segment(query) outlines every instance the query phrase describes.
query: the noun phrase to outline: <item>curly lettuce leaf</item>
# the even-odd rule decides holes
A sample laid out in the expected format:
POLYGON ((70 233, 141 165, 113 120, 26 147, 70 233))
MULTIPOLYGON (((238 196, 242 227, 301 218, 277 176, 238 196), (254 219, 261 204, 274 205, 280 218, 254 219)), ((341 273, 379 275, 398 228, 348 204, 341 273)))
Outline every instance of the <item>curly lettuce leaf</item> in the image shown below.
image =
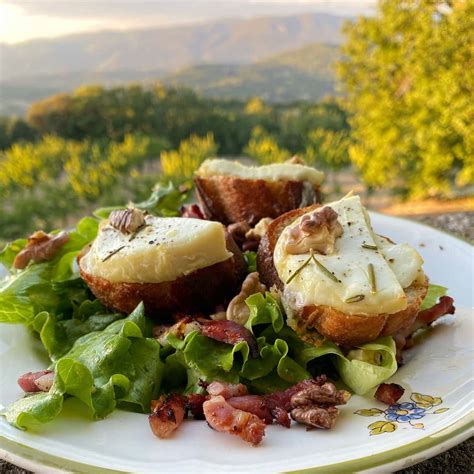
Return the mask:
MULTIPOLYGON (((98 228, 98 221, 92 218, 86 217, 78 223, 76 229, 69 233, 69 241, 62 247, 51 261, 40 263, 31 263, 23 270, 11 269, 11 273, 0 282, 0 323, 18 323, 29 324, 39 312, 46 311, 58 315, 72 311, 76 303, 81 302, 88 298, 90 294, 86 286, 79 277, 77 270, 74 266, 75 259, 80 250, 95 238, 98 228)), ((2 261, 11 267, 12 262, 22 247, 17 241, 4 248, 2 261)))
POLYGON ((40 393, 29 396, 14 403, 8 408, 5 414, 7 421, 21 429, 26 429, 35 425, 51 421, 60 414, 65 397, 73 397, 81 401, 88 407, 92 417, 96 419, 104 418, 118 406, 141 412, 148 412, 151 400, 157 397, 163 372, 163 364, 160 357, 160 345, 156 340, 144 337, 143 332, 146 327, 143 304, 140 304, 129 317, 111 323, 104 330, 91 332, 77 339, 70 350, 54 364, 54 383, 49 393, 40 393))
POLYGON ((445 287, 433 284, 429 284, 428 291, 420 307, 420 310, 428 309, 435 305, 441 297, 447 295, 447 288, 445 287))
POLYGON ((362 345, 357 349, 349 352, 346 357, 340 356, 335 358, 334 362, 339 373, 343 381, 357 394, 361 395, 365 394, 393 375, 397 371, 396 350, 395 341, 390 337, 382 337, 373 342, 362 345))
POLYGON ((250 273, 257 271, 257 266, 256 262, 257 254, 255 251, 246 251, 244 252, 244 256, 247 266, 247 272, 250 273))

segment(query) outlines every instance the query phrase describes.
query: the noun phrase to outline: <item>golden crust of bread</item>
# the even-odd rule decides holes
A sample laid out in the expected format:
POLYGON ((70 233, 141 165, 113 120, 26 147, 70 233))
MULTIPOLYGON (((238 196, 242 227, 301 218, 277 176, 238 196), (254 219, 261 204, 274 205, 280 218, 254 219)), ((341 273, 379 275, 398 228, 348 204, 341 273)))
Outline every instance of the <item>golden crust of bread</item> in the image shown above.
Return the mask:
MULTIPOLYGON (((226 225, 238 222, 245 221, 254 226, 259 220, 265 217, 275 218, 293 209, 299 208, 304 200, 304 183, 300 181, 272 181, 243 179, 230 176, 214 176, 209 178, 195 177, 194 181, 198 198, 206 218, 220 221, 226 225)), ((320 202, 320 193, 319 188, 315 186, 312 202, 320 202)))
POLYGON ((246 264, 243 255, 228 232, 226 238, 227 249, 233 253, 233 257, 205 268, 196 271, 171 281, 156 283, 122 283, 112 282, 104 278, 91 275, 87 273, 81 268, 80 259, 89 249, 85 249, 78 258, 79 267, 81 276, 96 297, 107 307, 128 314, 136 307, 139 302, 143 301, 146 314, 157 318, 180 312, 195 314, 199 312, 214 311, 216 306, 227 301, 236 294, 246 273, 246 264))
MULTIPOLYGON (((428 278, 425 278, 425 282, 421 284, 413 284, 405 290, 408 300, 407 308, 402 311, 392 314, 380 314, 375 316, 359 315, 350 315, 331 307, 322 305, 313 305, 302 308, 298 313, 294 313, 289 323, 297 333, 303 334, 308 330, 314 329, 328 339, 339 344, 352 345, 357 345, 372 341, 380 336, 390 336, 410 326, 414 321, 428 289, 428 278)), ((283 290, 283 284, 279 278, 273 263, 273 252, 278 239, 285 227, 302 215, 319 206, 311 206, 307 208, 294 210, 283 215, 273 221, 270 225, 265 236, 261 240, 257 255, 257 266, 262 282, 269 287, 276 285, 277 289, 283 290)))

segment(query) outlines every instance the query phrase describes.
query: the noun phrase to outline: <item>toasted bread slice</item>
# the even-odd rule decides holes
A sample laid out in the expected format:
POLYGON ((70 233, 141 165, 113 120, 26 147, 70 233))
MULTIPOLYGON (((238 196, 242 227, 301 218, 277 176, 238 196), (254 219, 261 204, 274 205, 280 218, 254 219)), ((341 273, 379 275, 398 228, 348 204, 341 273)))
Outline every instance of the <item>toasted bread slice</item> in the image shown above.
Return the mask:
POLYGON ((196 313, 210 311, 214 311, 215 307, 231 299, 237 292, 246 274, 246 265, 244 257, 228 232, 226 238, 226 247, 234 255, 226 260, 198 270, 174 280, 157 283, 142 283, 112 282, 104 278, 88 274, 81 266, 81 258, 88 252, 87 248, 78 258, 79 267, 81 276, 94 294, 105 306, 123 313, 130 313, 142 300, 145 306, 146 314, 157 318, 180 312, 196 313))
MULTIPOLYGON (((367 315, 361 314, 347 314, 332 307, 321 305, 306 306, 291 315, 288 322, 293 329, 304 338, 308 335, 307 340, 313 339, 310 332, 315 330, 320 334, 330 340, 339 344, 352 345, 357 345, 371 341, 380 336, 390 336, 410 326, 414 321, 428 289, 428 280, 426 277, 423 284, 413 284, 405 290, 408 300, 407 307, 402 311, 392 314, 367 315)), ((262 282, 269 287, 276 286, 279 290, 283 290, 283 283, 279 278, 273 262, 273 253, 279 237, 285 228, 301 216, 319 206, 315 205, 300 209, 296 209, 281 216, 271 223, 266 234, 262 239, 259 246, 257 257, 257 266, 262 282)))
POLYGON ((275 218, 293 209, 316 202, 320 202, 321 198, 319 186, 312 186, 302 181, 269 181, 261 179, 244 179, 232 176, 220 176, 202 177, 196 176, 194 181, 198 198, 206 218, 219 221, 227 225, 233 223, 244 221, 252 226, 265 217, 275 218))

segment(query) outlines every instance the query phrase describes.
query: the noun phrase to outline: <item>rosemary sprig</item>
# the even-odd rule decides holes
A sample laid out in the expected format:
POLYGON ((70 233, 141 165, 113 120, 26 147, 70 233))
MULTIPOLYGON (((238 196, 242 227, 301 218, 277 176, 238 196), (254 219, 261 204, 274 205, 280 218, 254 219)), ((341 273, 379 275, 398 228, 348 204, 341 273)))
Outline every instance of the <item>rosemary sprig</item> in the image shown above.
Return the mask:
POLYGON ((103 259, 102 258, 102 262, 104 262, 109 259, 114 255, 120 251, 127 246, 124 245, 116 249, 111 252, 103 259))
POLYGON ((310 256, 318 267, 326 276, 332 280, 337 283, 341 283, 341 280, 340 280, 332 273, 321 263, 315 258, 311 248, 311 254, 310 256))
POLYGON ((376 245, 372 245, 364 243, 362 244, 362 248, 367 249, 374 250, 378 250, 378 247, 376 245))
POLYGON ((304 268, 308 265, 312 258, 312 251, 311 254, 308 258, 309 259, 305 260, 303 264, 287 279, 286 284, 289 284, 304 268))
POLYGON ((286 282, 288 284, 306 267, 311 260, 313 260, 320 270, 323 273, 332 280, 337 283, 341 283, 341 281, 333 274, 321 263, 315 258, 314 253, 312 247, 310 250, 310 255, 306 261, 290 276, 286 282))
POLYGON ((375 273, 373 264, 371 263, 368 264, 368 269, 369 279, 371 287, 371 294, 375 294, 377 293, 377 289, 375 273))
POLYGON ((365 295, 359 294, 360 295, 355 295, 346 299, 345 302, 346 303, 353 303, 361 301, 365 299, 365 295))
POLYGON ((142 230, 150 224, 144 224, 141 226, 136 230, 132 233, 128 240, 129 242, 133 240, 137 235, 142 230))

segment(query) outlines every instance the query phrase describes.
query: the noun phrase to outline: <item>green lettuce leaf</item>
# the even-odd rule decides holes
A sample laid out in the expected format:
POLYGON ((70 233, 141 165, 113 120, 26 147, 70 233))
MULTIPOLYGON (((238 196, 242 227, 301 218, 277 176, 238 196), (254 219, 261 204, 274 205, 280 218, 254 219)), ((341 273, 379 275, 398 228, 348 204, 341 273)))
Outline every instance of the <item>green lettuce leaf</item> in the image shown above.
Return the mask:
POLYGON ((420 307, 420 310, 428 309, 435 305, 441 297, 447 295, 447 288, 439 285, 429 284, 428 290, 427 294, 420 307))
POLYGON ((246 251, 244 252, 244 256, 247 266, 247 272, 250 273, 257 271, 257 267, 256 263, 257 253, 253 251, 246 251))
POLYGON ((359 395, 365 394, 390 377, 397 371, 396 348, 393 338, 389 337, 382 337, 373 342, 359 346, 359 349, 350 351, 346 357, 341 356, 335 357, 334 361, 339 374, 346 385, 359 395))
MULTIPOLYGON (((75 259, 80 250, 95 238, 98 228, 98 220, 86 217, 78 223, 76 229, 69 233, 69 240, 51 261, 40 263, 31 263, 23 270, 11 269, 11 273, 0 282, 0 323, 18 323, 29 324, 39 312, 44 311, 58 315, 72 312, 74 305, 81 302, 90 297, 90 293, 85 284, 79 277, 77 269, 74 265, 75 259)), ((2 262, 10 266, 22 247, 17 241, 4 249, 2 262)))
POLYGON ((148 412, 151 400, 158 396, 164 367, 160 357, 160 345, 155 339, 143 337, 143 332, 146 327, 143 304, 140 304, 129 317, 111 323, 103 330, 90 332, 76 339, 69 351, 54 364, 54 383, 49 393, 40 393, 29 396, 12 404, 5 413, 6 419, 15 426, 21 429, 30 428, 36 424, 50 421, 57 417, 61 411, 63 402, 66 397, 74 397, 86 405, 94 419, 101 419, 111 413, 117 406, 141 412, 148 412))

